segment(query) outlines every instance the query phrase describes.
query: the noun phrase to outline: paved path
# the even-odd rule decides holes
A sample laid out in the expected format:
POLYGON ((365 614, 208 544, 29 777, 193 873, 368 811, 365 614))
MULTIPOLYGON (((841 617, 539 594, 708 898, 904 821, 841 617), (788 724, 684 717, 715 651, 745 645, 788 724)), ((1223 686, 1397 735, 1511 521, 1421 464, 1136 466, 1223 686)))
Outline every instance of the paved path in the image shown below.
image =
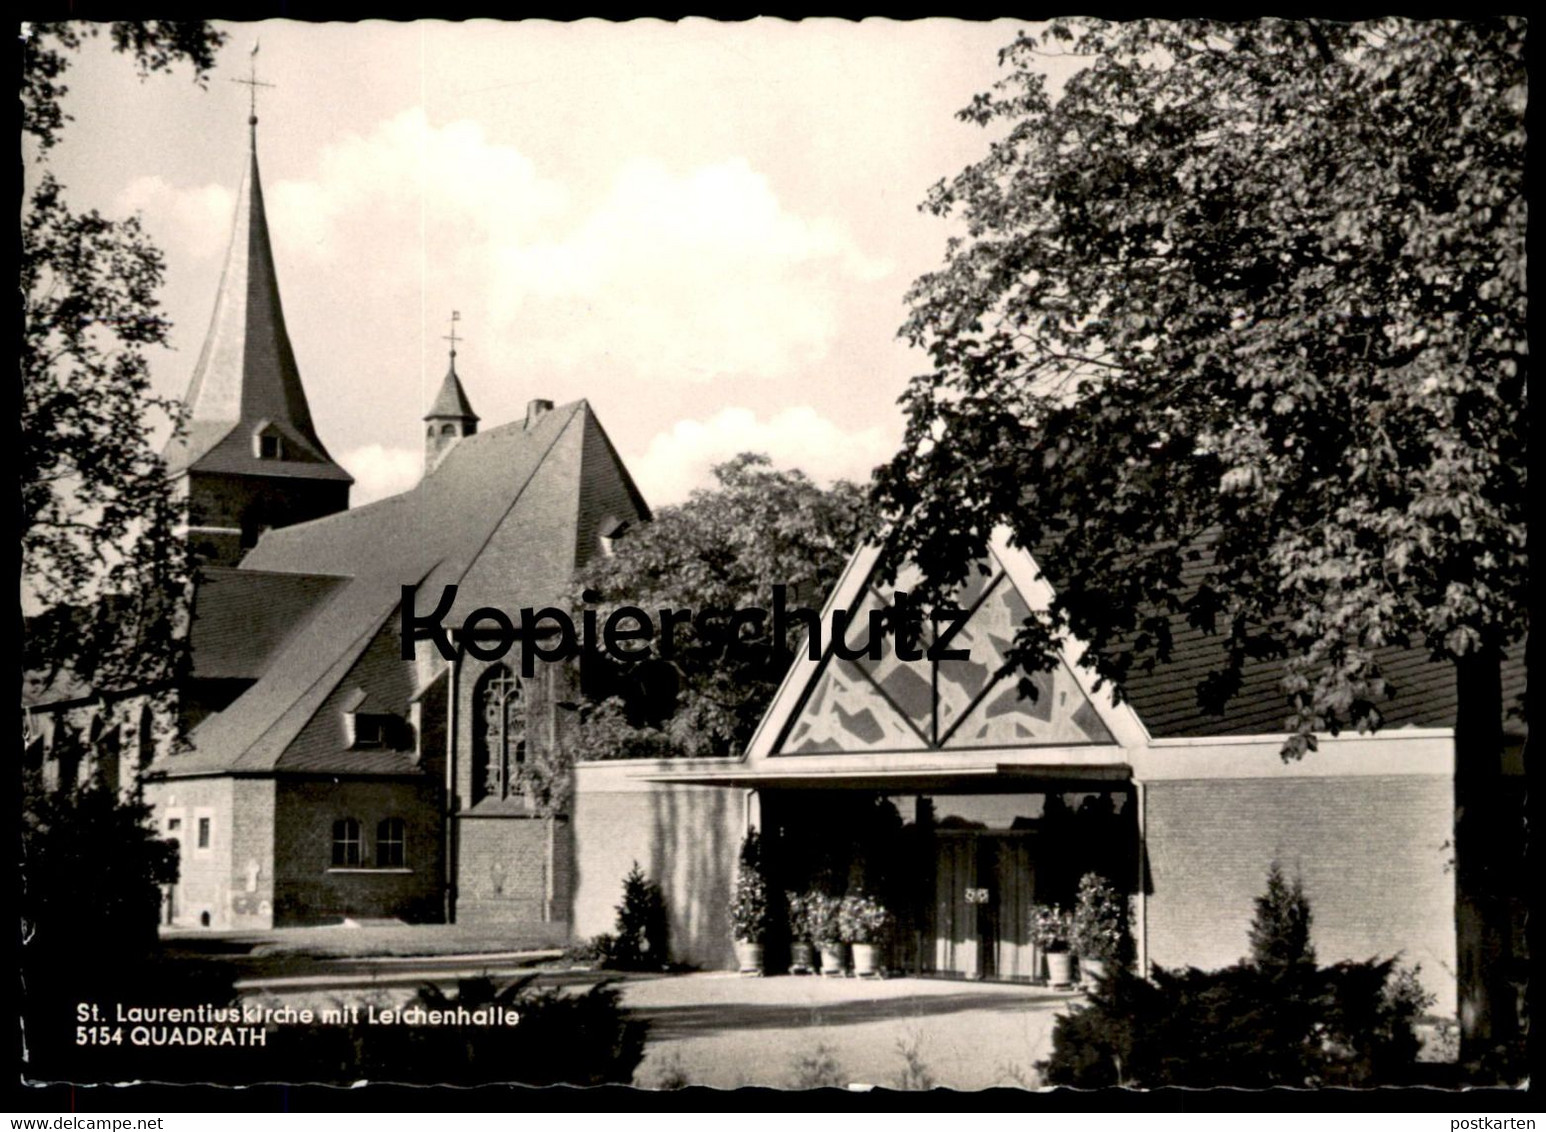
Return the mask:
POLYGON ((1054 1015, 1078 996, 1019 985, 907 978, 881 981, 837 980, 791 976, 744 978, 729 974, 700 974, 625 983, 624 1003, 652 1025, 646 1055, 634 1079, 645 1087, 660 1087, 674 1082, 728 1088, 746 1085, 788 1087, 810 1079, 823 1060, 834 1081, 899 1087, 907 1061, 903 1048, 910 1048, 936 1085, 971 1090, 1003 1085, 1036 1085, 1033 1063, 1048 1056, 1054 1015))

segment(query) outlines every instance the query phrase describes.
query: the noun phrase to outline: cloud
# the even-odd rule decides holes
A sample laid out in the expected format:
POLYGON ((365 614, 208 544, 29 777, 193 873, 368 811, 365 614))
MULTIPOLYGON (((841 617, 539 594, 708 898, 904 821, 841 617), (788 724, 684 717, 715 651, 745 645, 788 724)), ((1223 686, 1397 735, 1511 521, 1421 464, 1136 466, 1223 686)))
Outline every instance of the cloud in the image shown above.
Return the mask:
POLYGON ((339 462, 355 479, 350 498, 351 506, 357 506, 406 491, 416 485, 422 474, 422 455, 420 451, 373 444, 349 450, 339 458, 339 462))
MULTIPOLYGON (((521 312, 522 327, 585 327, 584 339, 566 334, 548 343, 549 361, 574 363, 576 351, 627 358, 640 376, 696 382, 737 375, 780 376, 825 357, 839 331, 837 306, 845 288, 887 276, 892 265, 865 255, 844 227, 832 218, 798 216, 781 205, 767 180, 740 158, 674 175, 654 160, 635 160, 622 169, 608 198, 578 225, 559 238, 506 244, 498 249, 493 292, 506 298, 500 309, 521 312)), ((522 338, 541 355, 545 343, 522 338)))
MULTIPOLYGON (((313 178, 266 181, 265 201, 287 291, 303 297, 295 278, 346 276, 362 318, 377 319, 410 296, 432 309, 458 307, 493 356, 519 351, 524 365, 583 372, 604 365, 646 380, 698 383, 727 379, 794 377, 829 357, 845 324, 845 302, 864 287, 889 277, 893 264, 865 253, 842 221, 782 202, 769 179, 740 157, 675 171, 650 158, 628 161, 583 202, 518 150, 490 139, 481 125, 465 119, 435 126, 418 107, 324 147, 313 178)), ((152 176, 132 183, 122 201, 173 227, 180 242, 204 256, 222 251, 229 236, 234 190, 217 185, 180 188, 152 176)))
POLYGON ((230 239, 235 195, 231 188, 216 183, 178 189, 159 176, 144 176, 131 181, 115 200, 114 214, 139 212, 144 214, 147 225, 159 240, 173 242, 177 248, 200 259, 223 254, 230 239))
POLYGON ((518 150, 490 140, 479 124, 464 119, 436 127, 417 107, 324 149, 315 179, 277 182, 266 192, 272 231, 282 246, 321 264, 346 264, 364 286, 427 294, 461 308, 486 339, 510 344, 530 364, 578 369, 622 360, 638 377, 700 383, 727 376, 773 377, 792 374, 826 357, 839 333, 839 303, 850 289, 888 276, 893 265, 864 253, 845 226, 831 217, 801 215, 780 201, 768 179, 739 157, 678 172, 644 158, 622 165, 597 201, 583 205, 518 150))
POLYGON ((531 161, 514 148, 490 143, 481 124, 462 119, 440 127, 431 126, 422 108, 414 107, 378 124, 368 136, 352 135, 323 149, 316 179, 278 181, 268 188, 265 199, 276 240, 316 259, 353 263, 387 231, 416 245, 421 252, 471 253, 490 240, 497 244, 535 237, 542 223, 566 206, 562 187, 542 179, 531 161))
POLYGON ((631 461, 629 466, 643 494, 654 507, 683 501, 692 489, 713 486, 711 467, 745 451, 766 453, 777 467, 797 468, 824 485, 840 478, 866 481, 874 467, 893 455, 897 441, 878 426, 848 433, 807 405, 783 409, 764 422, 746 408, 728 407, 706 421, 683 420, 653 438, 643 458, 631 461))

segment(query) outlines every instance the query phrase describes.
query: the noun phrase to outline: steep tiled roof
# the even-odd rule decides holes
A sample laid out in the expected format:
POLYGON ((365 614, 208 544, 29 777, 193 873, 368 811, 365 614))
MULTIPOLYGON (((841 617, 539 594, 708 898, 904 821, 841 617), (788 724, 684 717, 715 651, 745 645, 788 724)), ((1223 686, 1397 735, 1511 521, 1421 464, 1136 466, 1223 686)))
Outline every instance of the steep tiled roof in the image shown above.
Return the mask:
POLYGON ((205 679, 258 678, 290 635, 348 581, 343 577, 206 567, 195 592, 190 632, 191 676, 205 679))
MULTIPOLYGON (((1282 660, 1247 660, 1243 670, 1241 688, 1218 715, 1200 708, 1196 691, 1203 676, 1224 666, 1225 652, 1222 637, 1189 626, 1183 612, 1168 616, 1173 643, 1171 659, 1148 670, 1131 669, 1123 692, 1154 738, 1197 737, 1282 733, 1289 710, 1280 684, 1285 669, 1282 660)), ((1427 648, 1393 646, 1377 650, 1376 655, 1394 696, 1376 705, 1384 717, 1383 727, 1453 727, 1457 702, 1453 664, 1433 661, 1427 648)), ((1503 667, 1505 708, 1514 705, 1526 691, 1525 647, 1521 644, 1508 651, 1503 667)), ((1195 592, 1214 562, 1210 541, 1204 537, 1195 544, 1196 557, 1188 559, 1182 569, 1183 598, 1195 592)), ((1058 559, 1056 542, 1048 540, 1034 556, 1055 589, 1058 584, 1058 559)), ((1518 730, 1518 719, 1509 719, 1507 726, 1518 730)))
MULTIPOLYGON (((462 440, 414 490, 366 506, 266 533, 235 573, 291 574, 299 593, 319 584, 316 578, 346 576, 270 656, 258 681, 225 710, 204 720, 189 736, 193 751, 170 756, 158 767, 173 775, 227 772, 405 773, 414 769, 405 752, 345 750, 331 716, 355 688, 374 681, 404 681, 402 701, 410 699, 411 666, 398 657, 396 612, 403 584, 421 586, 420 611, 431 608, 443 585, 457 584, 461 591, 446 624, 456 624, 476 606, 494 604, 507 610, 560 602, 574 571, 589 485, 625 484, 624 497, 638 501, 637 518, 649 514, 625 470, 595 455, 613 451, 588 405, 582 400, 545 413, 530 425, 517 422, 462 440)), ((600 494, 617 495, 615 485, 600 494)))
POLYGON ((239 191, 230 246, 208 331, 186 397, 191 415, 187 435, 169 442, 165 455, 172 472, 191 470, 349 480, 348 474, 333 462, 315 429, 284 320, 259 175, 254 128, 248 167, 239 191), (262 421, 283 436, 283 459, 259 459, 251 432, 262 421))

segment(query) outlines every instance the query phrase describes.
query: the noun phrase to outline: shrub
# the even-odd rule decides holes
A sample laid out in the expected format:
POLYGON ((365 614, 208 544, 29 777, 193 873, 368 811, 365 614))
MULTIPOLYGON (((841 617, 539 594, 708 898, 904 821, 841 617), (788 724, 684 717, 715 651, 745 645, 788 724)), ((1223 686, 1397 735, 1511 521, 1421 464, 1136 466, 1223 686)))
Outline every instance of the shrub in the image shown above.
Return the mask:
POLYGON ((1301 966, 1314 966, 1315 953, 1310 941, 1312 914, 1300 880, 1297 876, 1291 885, 1286 881, 1278 863, 1274 861, 1269 867, 1266 893, 1255 900, 1255 913, 1249 933, 1252 962, 1265 971, 1285 971, 1301 966))
POLYGON ((472 1011, 489 1008, 518 1011, 518 1025, 435 1025, 283 1026, 271 1031, 265 1060, 272 1079, 300 1082, 370 1080, 419 1084, 473 1085, 512 1082, 535 1085, 593 1085, 630 1083, 644 1052, 646 1024, 629 1018, 620 1004, 618 988, 604 981, 577 995, 534 986, 534 975, 500 987, 486 977, 459 980, 454 995, 426 984, 405 1007, 445 1011, 462 1007, 472 1011))
POLYGON ((615 942, 609 966, 622 970, 653 970, 663 968, 668 962, 668 921, 663 893, 658 884, 646 878, 636 860, 624 882, 623 899, 616 909, 615 942))
POLYGON ((888 936, 894 923, 894 916, 875 896, 867 894, 853 894, 844 898, 839 905, 838 918, 838 929, 841 940, 849 943, 872 944, 883 942, 888 936))
POLYGON ((1031 941, 1044 951, 1068 951, 1072 934, 1072 919, 1069 913, 1049 905, 1037 905, 1032 910, 1029 934, 1031 941))
MULTIPOLYGON (((173 1007, 192 1011, 202 1006, 220 1009, 239 1007, 240 998, 233 985, 235 971, 229 962, 155 955, 148 957, 99 955, 89 960, 84 939, 71 946, 53 945, 49 955, 25 954, 21 975, 20 1036, 25 1053, 22 1075, 26 1081, 68 1081, 74 1083, 123 1082, 133 1080, 177 1082, 223 1081, 247 1071, 255 1051, 206 1046, 187 1046, 176 1049, 131 1044, 127 1026, 105 1025, 114 1019, 114 1004, 173 1007), (78 1044, 77 1009, 82 1003, 100 1008, 101 1034, 117 1031, 120 1037, 111 1044, 78 1044)), ((91 942, 106 951, 116 940, 95 936, 91 942)))
POLYGON ((1256 958, 1216 972, 1155 967, 1148 982, 1115 964, 1092 992, 1087 1005, 1060 1017, 1054 1025, 1052 1057, 1038 1066, 1046 1082, 1053 1085, 1163 1087, 1367 1086, 1408 1083, 1413 1077, 1419 1044, 1412 1026, 1430 1000, 1413 973, 1397 968, 1394 960, 1342 963, 1318 970, 1308 945, 1309 906, 1298 884, 1288 885, 1274 867, 1251 933, 1256 958))
POLYGON ((815 892, 807 895, 806 902, 812 941, 818 944, 830 946, 843 942, 843 928, 840 915, 841 899, 825 893, 815 892))
POLYGON ((835 1056, 835 1051, 826 1042, 819 1042, 811 1053, 798 1055, 793 1064, 791 1087, 798 1089, 810 1089, 830 1087, 841 1088, 846 1085, 845 1075, 835 1056))
POLYGON ((1405 1083, 1412 1078, 1418 1044, 1408 1015, 1385 995, 1392 962, 1341 963, 1284 979, 1247 963, 1213 972, 1155 967, 1152 982, 1115 967, 1092 993, 1088 1005, 1071 1011, 1055 1022, 1052 1058, 1038 1066, 1048 1083, 1086 1087, 1116 1086, 1263 1087, 1368 1086, 1405 1083))
POLYGON ((618 946, 617 937, 611 934, 603 933, 569 946, 563 953, 562 962, 573 965, 587 965, 606 968, 615 966, 618 946))
POLYGON ((896 1079, 896 1089, 904 1091, 927 1091, 935 1086, 935 1077, 922 1056, 922 1031, 914 1028, 896 1041, 895 1048, 904 1063, 896 1079))
POLYGON ((815 938, 813 925, 812 904, 814 894, 790 891, 785 893, 788 926, 791 942, 812 942, 815 938))
POLYGON ((24 958, 47 964, 55 954, 74 954, 84 939, 112 939, 116 958, 150 958, 156 950, 161 885, 177 881, 178 861, 176 842, 160 840, 151 821, 150 807, 138 796, 124 801, 116 789, 98 779, 76 789, 47 790, 40 775, 30 771, 22 777, 21 868, 21 916, 26 926, 24 958))
POLYGON ((636 1082, 637 1087, 666 1091, 688 1088, 692 1083, 682 1063, 679 1052, 673 1050, 670 1054, 660 1059, 651 1077, 646 1080, 636 1082))
POLYGON ((743 840, 730 914, 733 938, 738 941, 761 943, 765 940, 770 919, 766 881, 762 869, 760 836, 756 830, 750 830, 743 840))
POLYGON ((1108 880, 1092 872, 1084 875, 1080 882, 1070 925, 1070 943, 1080 957, 1109 963, 1126 959, 1128 936, 1126 901, 1108 880))

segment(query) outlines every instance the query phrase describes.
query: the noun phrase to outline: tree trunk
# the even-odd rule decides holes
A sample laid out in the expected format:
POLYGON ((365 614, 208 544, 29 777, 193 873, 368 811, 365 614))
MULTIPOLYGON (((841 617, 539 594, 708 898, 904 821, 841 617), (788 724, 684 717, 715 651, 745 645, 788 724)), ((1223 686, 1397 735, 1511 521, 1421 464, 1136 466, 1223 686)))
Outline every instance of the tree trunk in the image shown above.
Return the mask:
POLYGON ((1519 1014, 1513 978, 1515 971, 1513 908, 1522 895, 1523 866, 1522 813, 1515 785, 1504 777, 1503 710, 1500 665, 1496 657, 1471 655, 1456 662, 1458 704, 1455 729, 1454 821, 1455 901, 1458 998, 1462 1064, 1469 1072, 1489 1079, 1474 1082, 1487 1085, 1510 1073, 1508 1066, 1519 1035, 1519 1014))

